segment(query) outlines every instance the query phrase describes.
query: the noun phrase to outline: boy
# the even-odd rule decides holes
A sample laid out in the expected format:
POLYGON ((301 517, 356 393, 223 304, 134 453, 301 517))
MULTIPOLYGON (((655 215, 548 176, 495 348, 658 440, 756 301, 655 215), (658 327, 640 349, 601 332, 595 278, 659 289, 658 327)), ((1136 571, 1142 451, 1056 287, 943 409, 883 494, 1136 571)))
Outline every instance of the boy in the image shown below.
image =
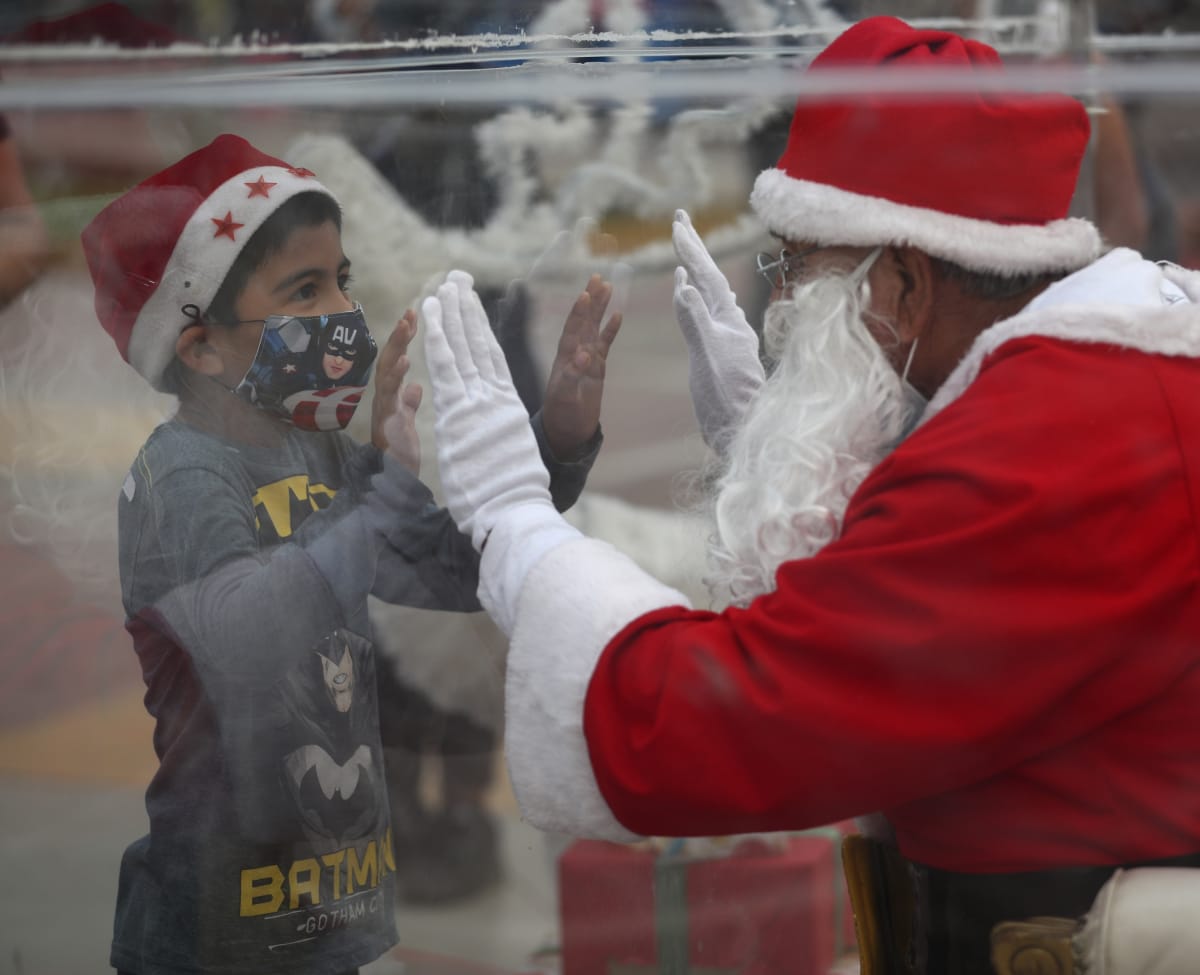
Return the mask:
MULTIPOLYGON (((179 396, 179 413, 152 433, 127 476, 119 502, 120 568, 126 623, 141 662, 160 766, 146 794, 151 833, 128 847, 121 866, 111 964, 130 975, 194 972, 341 974, 377 957, 394 943, 393 878, 396 868, 384 787, 373 649, 366 595, 424 608, 475 611, 478 562, 471 545, 416 477, 419 451, 413 420, 421 388, 402 384, 416 317, 408 310, 378 353, 360 308, 348 298, 349 262, 341 250, 339 205, 312 173, 263 154, 242 139, 227 134, 129 191, 98 215, 82 235, 101 321, 124 357, 152 386, 179 396), (335 337, 357 363, 350 373, 297 384, 297 363, 335 337), (370 444, 358 446, 341 432, 355 410, 377 355, 370 444)), ((576 499, 599 445, 598 415, 605 355, 620 323, 616 314, 599 330, 610 288, 594 276, 567 320, 542 414, 532 420, 561 504, 576 499)))

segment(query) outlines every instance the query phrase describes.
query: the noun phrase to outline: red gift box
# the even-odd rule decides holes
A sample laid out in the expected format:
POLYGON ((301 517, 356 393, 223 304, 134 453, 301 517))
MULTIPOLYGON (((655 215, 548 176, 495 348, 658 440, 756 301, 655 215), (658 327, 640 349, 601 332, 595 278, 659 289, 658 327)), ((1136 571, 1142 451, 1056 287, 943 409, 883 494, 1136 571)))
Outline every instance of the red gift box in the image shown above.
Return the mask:
POLYGON ((633 847, 595 841, 577 841, 559 859, 559 880, 563 975, 807 975, 825 975, 846 946, 845 933, 854 929, 846 904, 838 845, 844 831, 836 827, 783 838, 782 844, 743 840, 727 856, 693 857, 642 846, 633 847))

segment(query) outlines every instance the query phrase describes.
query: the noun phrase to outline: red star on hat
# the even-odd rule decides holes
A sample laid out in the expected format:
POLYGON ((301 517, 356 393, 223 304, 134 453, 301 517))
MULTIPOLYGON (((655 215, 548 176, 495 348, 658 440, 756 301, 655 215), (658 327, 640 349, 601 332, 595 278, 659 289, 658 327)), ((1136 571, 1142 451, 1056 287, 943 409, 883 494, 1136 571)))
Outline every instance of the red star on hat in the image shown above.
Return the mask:
POLYGON ((210 218, 217 228, 214 234, 214 238, 222 236, 227 236, 231 241, 236 241, 236 230, 242 228, 245 224, 235 222, 232 217, 231 211, 227 211, 225 217, 221 218, 210 218))
POLYGON ((248 198, 252 198, 258 196, 265 198, 269 198, 269 191, 278 183, 266 181, 264 176, 260 175, 256 181, 252 182, 247 182, 243 184, 249 188, 248 198))

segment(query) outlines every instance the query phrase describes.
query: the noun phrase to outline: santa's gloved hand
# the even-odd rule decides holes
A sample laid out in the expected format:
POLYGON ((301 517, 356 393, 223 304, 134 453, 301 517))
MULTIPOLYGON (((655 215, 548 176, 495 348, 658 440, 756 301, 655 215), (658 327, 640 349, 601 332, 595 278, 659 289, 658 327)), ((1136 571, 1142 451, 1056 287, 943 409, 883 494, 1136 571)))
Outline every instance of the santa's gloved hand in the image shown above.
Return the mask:
POLYGON ((765 373, 758 354, 759 342, 725 277, 711 257, 684 210, 676 210, 672 231, 673 246, 682 265, 676 269, 673 305, 676 319, 687 343, 689 355, 689 384, 693 406, 704 442, 714 449, 719 447, 722 434, 737 426, 765 380, 765 373))
POLYGON ((541 460, 527 412, 517 394, 503 354, 493 334, 469 274, 452 270, 434 296, 426 299, 421 308, 426 321, 425 348, 436 420, 434 428, 440 474, 446 505, 460 530, 471 537, 474 548, 480 551, 501 514, 523 505, 543 506, 557 519, 549 492, 549 476, 541 460))

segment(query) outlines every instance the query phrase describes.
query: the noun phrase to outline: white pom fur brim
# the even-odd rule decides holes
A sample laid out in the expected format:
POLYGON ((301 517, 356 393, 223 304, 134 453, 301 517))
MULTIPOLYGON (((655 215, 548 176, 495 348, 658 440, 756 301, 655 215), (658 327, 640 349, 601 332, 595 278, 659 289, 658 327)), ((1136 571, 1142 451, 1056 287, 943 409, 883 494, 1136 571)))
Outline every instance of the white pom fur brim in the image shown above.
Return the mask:
POLYGON ((757 177, 749 202, 771 232, 785 239, 831 245, 871 246, 882 244, 910 246, 968 269, 1005 275, 1029 273, 1072 271, 1087 265, 1099 255, 1102 240, 1094 224, 1082 218, 1066 218, 1043 225, 1007 225, 955 215, 846 191, 829 185, 793 178, 780 169, 766 169, 757 177))

